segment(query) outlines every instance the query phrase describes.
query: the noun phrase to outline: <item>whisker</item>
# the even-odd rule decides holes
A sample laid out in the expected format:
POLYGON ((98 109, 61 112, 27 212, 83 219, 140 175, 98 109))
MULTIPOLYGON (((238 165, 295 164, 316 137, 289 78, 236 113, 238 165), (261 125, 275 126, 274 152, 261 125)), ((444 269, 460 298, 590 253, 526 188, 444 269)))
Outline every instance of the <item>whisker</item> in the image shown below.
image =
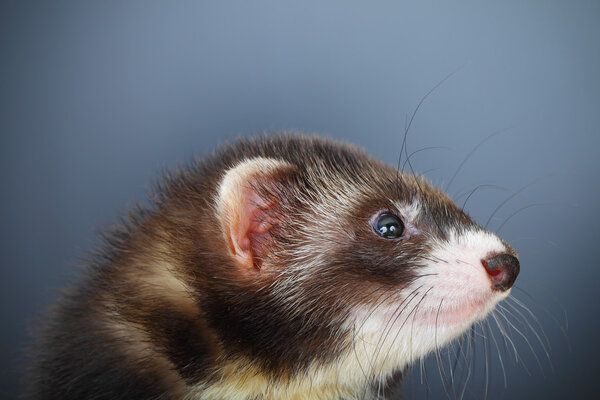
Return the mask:
MULTIPOLYGON (((488 340, 484 340, 483 343, 484 358, 485 362, 484 367, 485 374, 484 395, 484 400, 487 400, 489 384, 489 377, 491 373, 491 365, 488 360, 489 348, 490 341, 488 340)), ((482 330, 483 332, 484 330, 484 326, 480 323, 479 325, 482 330)), ((486 337, 488 336, 487 334, 486 337)))
MULTIPOLYGON (((512 339, 507 333, 505 328, 500 321, 497 314, 501 314, 500 313, 497 308, 496 312, 492 313, 492 316, 498 327, 505 340, 507 340, 511 345, 514 352, 515 359, 518 364, 520 360, 524 366, 524 363, 520 358, 516 347, 512 339)), ((526 370, 531 377, 531 374, 527 368, 525 367, 526 370)))
POLYGON ((468 369, 467 372, 467 377, 465 378, 465 382, 463 386, 461 391, 460 398, 461 400, 463 398, 466 392, 468 385, 470 379, 474 370, 475 362, 475 340, 474 329, 475 328, 471 327, 469 333, 469 339, 468 343, 469 345, 467 354, 472 353, 471 362, 467 364, 468 369))
POLYGON ((523 339, 528 346, 534 357, 540 369, 540 371, 544 377, 546 377, 545 376, 541 362, 534 348, 531 344, 529 340, 510 320, 504 313, 502 308, 501 306, 501 310, 499 310, 500 315, 502 315, 507 323, 511 326, 511 328, 517 332, 523 339))
POLYGON ((419 153, 420 152, 428 150, 439 149, 450 150, 450 148, 449 147, 441 146, 428 146, 430 147, 425 147, 418 150, 414 151, 409 155, 408 156, 404 162, 401 170, 403 171, 407 162, 409 162, 412 156, 419 153))
MULTIPOLYGON (((416 315, 416 312, 418 308, 422 302, 428 294, 433 288, 434 287, 430 287, 423 295, 421 298, 404 320, 401 325, 398 329, 396 334, 393 339, 389 347, 389 349, 391 349, 398 338, 401 331, 411 314, 416 315)), ((389 350, 385 358, 384 358, 382 363, 385 363, 386 360, 389 355, 389 350)), ((396 318, 392 325, 396 323, 396 319, 401 315, 399 314, 396 318)), ((413 322, 414 320, 414 315, 413 317, 413 322)))
POLYGON ((551 246, 556 247, 557 243, 553 241, 547 239, 536 237, 519 237, 514 239, 508 240, 509 244, 511 244, 511 246, 514 246, 514 243, 521 241, 530 240, 536 240, 541 241, 551 246))
MULTIPOLYGON (((394 291, 387 296, 382 300, 378 302, 374 308, 370 311, 362 322, 358 330, 355 325, 353 328, 354 332, 360 332, 364 326, 364 325, 370 317, 376 310, 380 305, 386 302, 393 296, 397 293, 394 291)), ((353 346, 354 355, 365 378, 366 381, 369 377, 363 366, 357 353, 356 347, 358 343, 357 343, 356 339, 353 346)), ((378 300, 385 295, 388 290, 386 290, 376 299, 378 300)), ((366 351, 364 339, 360 338, 363 345, 363 349, 366 351)), ((357 338, 356 333, 352 337, 357 338)), ((369 367, 372 369, 372 365, 369 367)), ((374 293, 375 291, 371 292, 374 293)))
MULTIPOLYGON (((393 345, 398 337, 401 330, 411 314, 413 314, 426 296, 432 288, 429 288, 413 308, 404 320, 401 325, 398 329, 396 334, 389 347, 391 349, 393 345)), ((408 305, 408 302, 403 309, 399 311, 391 323, 389 328, 382 343, 382 347, 386 340, 394 325, 402 314, 408 305)), ((390 352, 388 352, 381 363, 385 363, 390 352)), ((417 296, 415 295, 413 299, 417 296)))
POLYGON ((507 131, 514 128, 514 126, 511 126, 492 133, 486 137, 481 141, 467 154, 463 160, 458 166, 455 171, 445 188, 444 191, 447 192, 456 177, 464 165, 469 159, 478 149, 480 147, 492 138, 507 131))
POLYGON ((448 381, 443 364, 441 361, 440 348, 438 342, 438 332, 439 314, 441 310, 442 305, 445 298, 442 298, 438 307, 437 314, 436 312, 435 333, 434 337, 435 343, 435 355, 436 361, 440 375, 446 395, 450 400, 451 396, 449 392, 448 381))
MULTIPOLYGON (((368 379, 367 374, 361 362, 356 349, 356 343, 353 347, 354 356, 365 379, 366 380, 368 379)), ((356 331, 354 327, 353 330, 353 337, 356 337, 356 331)), ((337 379, 339 380, 339 375, 338 373, 337 379)))
MULTIPOLYGON (((520 330, 507 318, 506 319, 507 321, 516 332, 521 336, 528 346, 530 350, 534 356, 542 374, 545 378, 544 370, 540 360, 535 349, 529 340, 524 333, 520 330)), ((547 353, 546 353, 548 358, 549 358, 549 354, 547 353)), ((508 310, 504 309, 504 310, 508 312, 508 310)))
MULTIPOLYGON (((420 306, 425 298, 433 287, 430 287, 424 294, 415 306, 406 317, 398 329, 396 334, 387 349, 391 350, 395 343, 398 338, 401 331, 411 314, 413 315, 412 320, 414 324, 415 317, 417 314, 418 307, 420 306)), ((388 351, 382 363, 384 364, 391 351, 388 351)), ((412 337, 411 339, 411 347, 412 345, 412 337)), ((411 328, 412 331, 412 325, 411 328)))
POLYGON ((500 225, 495 231, 498 234, 500 231, 505 225, 508 222, 515 216, 523 211, 524 211, 530 208, 537 207, 546 206, 550 206, 567 205, 567 203, 535 203, 520 208, 508 216, 500 225))
MULTIPOLYGON (((520 306, 532 317, 534 321, 537 325, 541 332, 544 338, 546 347, 545 349, 547 353, 551 353, 551 347, 550 342, 542 326, 536 316, 523 304, 519 300, 512 297, 508 297, 507 300, 511 300, 516 304, 520 306)), ((530 329, 537 335, 532 326, 527 319, 525 315, 520 312, 514 305, 507 301, 506 305, 510 306, 512 310, 518 314, 522 319, 528 323, 530 329)), ((540 343, 543 347, 544 345, 538 335, 538 340, 540 340, 540 343)))
POLYGON ((411 127, 415 117, 421 106, 424 102, 435 90, 449 79, 464 67, 464 64, 445 77, 439 82, 422 97, 413 112, 408 123, 406 124, 404 134, 402 145, 400 152, 398 163, 398 171, 400 171, 400 166, 402 154, 403 152, 407 153, 406 148, 407 135, 411 127))
MULTIPOLYGON (((504 191, 509 192, 513 192, 513 191, 509 189, 502 186, 490 184, 482 184, 477 186, 473 189, 471 191, 467 197, 464 201, 462 205, 461 210, 465 211, 464 210, 468 201, 472 196, 476 192, 480 189, 495 189, 504 191)), ((457 200, 465 194, 468 192, 464 192, 456 197, 455 200, 457 200)))
POLYGON ((415 289, 408 295, 406 299, 399 304, 386 323, 382 332, 382 334, 377 342, 376 347, 377 350, 374 357, 371 359, 373 360, 372 367, 377 359, 382 346, 397 319, 410 303, 418 294, 418 290, 424 286, 422 285, 415 289))
POLYGON ((489 217, 484 226, 486 229, 493 218, 500 209, 507 203, 528 188, 544 180, 556 175, 554 172, 553 174, 549 174, 536 179, 522 187, 511 195, 504 199, 494 210, 489 217))
POLYGON ((464 353, 462 352, 463 348, 464 340, 465 336, 463 334, 458 340, 458 346, 456 350, 456 353, 454 362, 451 370, 453 374, 457 374, 456 373, 460 358, 460 355, 464 353))
POLYGON ((498 351, 498 356, 500 363, 503 375, 504 383, 504 389, 508 388, 507 387, 507 378, 503 360, 502 357, 501 352, 491 326, 490 327, 489 323, 487 319, 486 322, 488 325, 489 329, 492 339, 495 344, 498 351))
MULTIPOLYGON (((569 351, 573 351, 567 334, 568 326, 568 317, 566 308, 564 306, 556 297, 552 292, 543 286, 530 281, 526 281, 526 283, 539 288, 543 290, 552 297, 556 305, 560 307, 563 313, 564 320, 564 326, 558 321, 557 317, 548 310, 544 305, 539 302, 525 290, 515 285, 513 288, 527 296, 538 307, 546 314, 552 319, 562 333, 564 337, 568 347, 569 351)), ((511 296, 516 299, 515 295, 511 296)), ((522 281, 525 279, 521 279, 522 281)))
MULTIPOLYGON (((370 360, 370 369, 371 373, 369 374, 371 383, 371 386, 375 381, 376 377, 374 373, 375 369, 375 365, 380 352, 386 337, 389 333, 389 331, 393 325, 391 322, 392 318, 397 314, 400 315, 417 295, 419 290, 422 286, 415 289, 408 295, 406 299, 399 304, 386 323, 384 327, 383 331, 378 340, 376 344, 376 349, 375 354, 370 360), (388 326, 390 327, 388 330, 388 326)), ((369 385, 365 385, 365 391, 362 397, 366 397, 366 391, 369 385)))

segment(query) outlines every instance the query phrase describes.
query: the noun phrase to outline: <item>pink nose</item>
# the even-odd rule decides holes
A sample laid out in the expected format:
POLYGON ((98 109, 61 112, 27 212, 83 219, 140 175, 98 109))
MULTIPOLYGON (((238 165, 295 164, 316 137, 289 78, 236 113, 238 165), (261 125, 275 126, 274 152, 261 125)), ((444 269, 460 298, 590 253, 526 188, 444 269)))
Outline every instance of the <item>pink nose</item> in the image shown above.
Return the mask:
POLYGON ((512 287, 520 270, 520 264, 517 258, 509 254, 501 254, 481 261, 487 272, 492 283, 492 289, 500 291, 506 291, 512 287))

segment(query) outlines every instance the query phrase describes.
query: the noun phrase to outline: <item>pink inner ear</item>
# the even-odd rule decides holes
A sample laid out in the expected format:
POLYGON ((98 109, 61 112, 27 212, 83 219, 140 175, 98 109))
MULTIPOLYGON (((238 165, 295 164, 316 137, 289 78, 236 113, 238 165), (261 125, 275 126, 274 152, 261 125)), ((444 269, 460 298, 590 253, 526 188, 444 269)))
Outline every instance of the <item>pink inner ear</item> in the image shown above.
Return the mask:
POLYGON ((231 221, 232 225, 230 228, 232 245, 232 251, 236 260, 244 267, 249 268, 260 268, 263 260, 269 250, 270 232, 276 222, 276 218, 272 216, 270 212, 273 208, 273 204, 268 204, 252 189, 244 189, 239 204, 235 204, 238 208, 234 214, 238 214, 238 221, 231 221))

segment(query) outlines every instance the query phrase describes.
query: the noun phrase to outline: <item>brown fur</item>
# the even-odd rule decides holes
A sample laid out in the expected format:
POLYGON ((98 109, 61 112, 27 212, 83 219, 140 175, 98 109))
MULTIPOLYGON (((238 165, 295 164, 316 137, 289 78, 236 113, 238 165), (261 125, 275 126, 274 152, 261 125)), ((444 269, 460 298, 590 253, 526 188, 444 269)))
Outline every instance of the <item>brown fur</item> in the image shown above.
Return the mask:
MULTIPOLYGON (((429 250, 419 236, 402 244, 402 257, 390 257, 399 244, 391 241, 382 243, 370 230, 369 219, 376 211, 393 208, 390 199, 409 202, 416 197, 427 205, 419 221, 423 234, 443 237, 450 224, 458 230, 474 223, 440 191, 432 189, 420 178, 399 174, 351 146, 315 137, 281 135, 243 139, 170 174, 157 185, 151 208, 135 210, 105 237, 105 245, 92 259, 82 280, 65 294, 48 318, 33 349, 34 363, 26 381, 29 397, 37 399, 170 399, 222 393, 214 388, 248 384, 255 396, 273 397, 276 389, 310 381, 307 373, 322 365, 333 365, 347 354, 353 339, 344 326, 352 307, 370 303, 414 279, 416 261, 429 250), (226 172, 244 160, 260 157, 283 161, 295 167, 272 175, 268 186, 259 182, 252 188, 277 205, 274 211, 278 223, 270 232, 269 247, 257 271, 246 275, 231 256, 217 211, 218 187, 226 172)), ((343 386, 332 382, 314 390, 324 396, 345 397, 343 386)))

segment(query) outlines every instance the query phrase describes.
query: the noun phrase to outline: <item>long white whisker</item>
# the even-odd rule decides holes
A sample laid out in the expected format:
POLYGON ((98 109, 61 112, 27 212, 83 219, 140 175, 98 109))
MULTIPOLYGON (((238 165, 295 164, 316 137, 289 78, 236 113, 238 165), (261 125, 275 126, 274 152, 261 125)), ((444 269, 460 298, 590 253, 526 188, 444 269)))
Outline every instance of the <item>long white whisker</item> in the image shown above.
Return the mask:
MULTIPOLYGON (((507 302, 506 305, 507 306, 520 316, 523 321, 526 325, 533 333, 537 339, 545 353, 549 363, 552 370, 554 370, 551 359, 550 354, 550 348, 545 346, 546 345, 540 336, 529 321, 525 317, 515 306, 507 302)), ((504 308, 506 312, 507 312, 511 315, 516 319, 518 318, 511 313, 511 312, 508 308, 504 308)), ((548 339, 542 328, 542 333, 547 342, 548 339)), ((548 345, 549 347, 549 342, 548 345)))
POLYGON ((507 386, 507 378, 503 360, 500 349, 494 334, 491 326, 489 326, 489 322, 487 319, 486 322, 487 323, 489 327, 489 331, 493 341, 495 344, 498 351, 498 356, 500 363, 503 375, 504 381, 504 387, 506 390, 507 386))
MULTIPOLYGON (((506 315, 505 314, 505 319, 510 326, 521 336, 528 346, 530 350, 534 356, 542 374, 543 375, 544 375, 543 368, 540 360, 534 348, 525 334, 514 325, 506 315)), ((509 312, 505 308, 501 307, 502 311, 506 311, 507 313, 509 312)))

